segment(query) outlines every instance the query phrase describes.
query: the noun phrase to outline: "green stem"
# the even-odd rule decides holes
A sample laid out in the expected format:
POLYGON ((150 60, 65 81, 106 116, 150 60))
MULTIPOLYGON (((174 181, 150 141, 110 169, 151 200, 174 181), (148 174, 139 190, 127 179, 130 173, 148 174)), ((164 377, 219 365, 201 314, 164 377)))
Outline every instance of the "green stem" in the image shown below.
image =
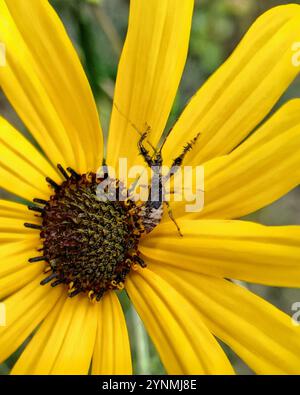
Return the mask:
POLYGON ((136 364, 136 373, 141 375, 144 374, 150 374, 151 364, 150 351, 148 337, 142 322, 134 308, 135 307, 131 307, 130 315, 132 320, 134 333, 133 339, 136 352, 137 361, 136 364))

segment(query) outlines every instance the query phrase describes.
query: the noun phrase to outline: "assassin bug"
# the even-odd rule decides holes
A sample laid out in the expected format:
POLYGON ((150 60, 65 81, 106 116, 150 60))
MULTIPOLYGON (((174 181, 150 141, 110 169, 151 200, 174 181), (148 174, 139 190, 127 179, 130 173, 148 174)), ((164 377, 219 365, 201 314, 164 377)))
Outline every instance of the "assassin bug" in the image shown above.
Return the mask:
MULTIPOLYGON (((153 151, 152 157, 144 144, 148 136, 151 129, 148 125, 145 132, 141 133, 138 129, 120 110, 114 102, 114 105, 117 110, 131 125, 140 135, 140 138, 138 142, 138 148, 140 155, 142 155, 147 165, 151 168, 153 173, 147 201, 140 206, 140 216, 142 220, 142 223, 146 233, 150 233, 161 221, 163 214, 163 207, 165 203, 168 209, 168 214, 170 218, 174 223, 180 235, 183 236, 177 223, 173 215, 170 205, 164 198, 164 188, 165 184, 176 172, 182 165, 185 157, 191 150, 196 143, 201 133, 199 133, 189 142, 184 146, 181 154, 173 160, 171 169, 167 175, 163 176, 162 173, 162 163, 163 165, 162 150, 163 146, 168 136, 158 151, 148 140, 147 142, 151 147, 153 151)), ((170 130, 168 134, 169 135, 171 130, 170 130)))
POLYGON ((147 201, 141 206, 141 216, 144 228, 146 233, 150 233, 161 221, 163 214, 163 205, 166 204, 169 216, 176 226, 181 237, 182 235, 180 229, 172 213, 169 203, 164 198, 164 184, 172 177, 182 164, 186 155, 193 147, 201 133, 197 133, 196 137, 185 145, 181 154, 174 159, 170 170, 166 176, 162 176, 162 166, 163 160, 161 152, 162 146, 158 151, 154 149, 154 155, 150 156, 149 151, 144 147, 144 142, 149 132, 142 133, 142 135, 138 143, 138 148, 146 163, 153 171, 153 175, 149 189, 149 193, 147 201))

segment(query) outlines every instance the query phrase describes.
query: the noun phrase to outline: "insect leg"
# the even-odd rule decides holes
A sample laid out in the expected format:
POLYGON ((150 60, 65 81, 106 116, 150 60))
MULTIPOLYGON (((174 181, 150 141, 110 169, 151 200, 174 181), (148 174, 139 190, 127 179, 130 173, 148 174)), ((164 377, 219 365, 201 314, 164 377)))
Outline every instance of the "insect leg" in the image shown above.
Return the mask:
POLYGON ((145 161, 149 167, 155 166, 156 164, 155 159, 154 161, 149 153, 149 151, 145 148, 144 143, 144 141, 146 138, 148 134, 147 130, 146 133, 145 131, 141 136, 141 137, 138 142, 138 148, 140 153, 143 157, 145 161))
POLYGON ((188 152, 190 152, 193 147, 197 141, 200 135, 200 133, 198 133, 192 140, 185 145, 182 152, 178 157, 174 159, 172 166, 173 167, 180 167, 182 164, 185 157, 188 152))
POLYGON ((174 215, 173 214, 172 209, 170 205, 167 201, 164 201, 164 202, 166 205, 168 209, 168 214, 171 220, 172 220, 176 227, 180 236, 183 237, 183 235, 177 222, 175 219, 174 215))
MULTIPOLYGON (((173 188, 171 188, 169 192, 168 191, 167 195, 175 195, 179 192, 173 188)), ((179 190, 184 191, 190 191, 188 192, 192 191, 192 188, 184 188, 184 187, 179 190)), ((205 191, 205 190, 198 188, 197 187, 196 192, 200 192, 204 193, 205 191)))

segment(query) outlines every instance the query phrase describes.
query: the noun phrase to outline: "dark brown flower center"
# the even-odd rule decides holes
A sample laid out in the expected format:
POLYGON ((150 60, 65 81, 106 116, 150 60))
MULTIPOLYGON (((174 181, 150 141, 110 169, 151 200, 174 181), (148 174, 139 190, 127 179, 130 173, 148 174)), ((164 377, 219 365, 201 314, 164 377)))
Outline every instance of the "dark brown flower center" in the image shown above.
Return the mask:
MULTIPOLYGON (((125 279, 132 266, 137 263, 144 267, 144 263, 139 256, 138 245, 140 237, 143 232, 139 215, 139 209, 132 200, 122 201, 99 200, 97 196, 97 186, 104 180, 93 173, 79 175, 69 168, 70 176, 58 165, 66 180, 59 186, 51 180, 46 180, 53 186, 55 192, 47 202, 36 198, 34 202, 45 206, 29 206, 31 210, 40 212, 42 220, 40 236, 43 242, 43 256, 31 259, 30 261, 46 260, 48 276, 42 281, 42 285, 51 282, 52 287, 62 284, 67 284, 69 288, 69 296, 73 297, 82 292, 87 293, 90 298, 99 300, 107 290, 123 288, 125 279)), ((32 227, 29 223, 24 226, 32 227)))

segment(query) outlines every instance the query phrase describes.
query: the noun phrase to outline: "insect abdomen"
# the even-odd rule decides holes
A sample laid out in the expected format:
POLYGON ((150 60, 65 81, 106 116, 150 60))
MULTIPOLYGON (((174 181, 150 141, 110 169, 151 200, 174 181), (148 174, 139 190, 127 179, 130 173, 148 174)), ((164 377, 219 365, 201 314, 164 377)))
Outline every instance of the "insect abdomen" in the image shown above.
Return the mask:
POLYGON ((161 204, 158 208, 154 208, 150 206, 145 205, 141 210, 141 215, 143 223, 144 228, 146 233, 150 233, 160 222, 162 218, 163 214, 163 205, 161 204))

